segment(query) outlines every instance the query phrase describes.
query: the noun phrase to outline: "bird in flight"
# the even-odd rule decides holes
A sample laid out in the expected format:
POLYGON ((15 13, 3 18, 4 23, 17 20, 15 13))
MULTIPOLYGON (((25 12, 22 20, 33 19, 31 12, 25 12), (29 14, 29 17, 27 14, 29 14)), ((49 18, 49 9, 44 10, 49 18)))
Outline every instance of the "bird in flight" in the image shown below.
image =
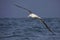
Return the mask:
POLYGON ((29 13, 28 17, 30 17, 34 19, 37 19, 44 24, 47 29, 54 34, 53 32, 45 22, 43 19, 34 13, 32 11, 25 8, 16 4, 14 5, 25 10, 29 12, 28 15, 29 13))

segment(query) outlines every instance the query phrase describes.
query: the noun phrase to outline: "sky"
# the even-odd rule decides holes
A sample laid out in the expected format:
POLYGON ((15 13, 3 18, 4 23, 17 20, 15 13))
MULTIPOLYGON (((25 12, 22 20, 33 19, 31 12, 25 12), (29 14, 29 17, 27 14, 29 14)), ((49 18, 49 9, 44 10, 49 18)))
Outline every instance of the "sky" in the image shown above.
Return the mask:
POLYGON ((28 16, 28 12, 27 11, 22 9, 15 6, 14 4, 17 4, 30 10, 36 14, 41 17, 45 17, 43 18, 47 17, 45 18, 51 18, 56 17, 60 18, 60 0, 0 0, 0 18, 24 18, 28 16))

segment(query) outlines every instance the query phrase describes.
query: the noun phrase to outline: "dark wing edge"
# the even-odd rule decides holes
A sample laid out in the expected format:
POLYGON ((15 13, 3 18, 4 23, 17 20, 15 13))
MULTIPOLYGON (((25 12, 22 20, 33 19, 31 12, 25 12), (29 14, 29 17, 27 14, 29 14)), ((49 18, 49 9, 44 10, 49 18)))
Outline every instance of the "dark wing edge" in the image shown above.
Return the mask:
POLYGON ((16 4, 13 4, 16 6, 23 9, 29 11, 27 12, 31 13, 33 12, 23 7, 16 4))
POLYGON ((55 34, 49 27, 45 22, 43 19, 39 19, 45 26, 49 31, 55 35, 55 34))

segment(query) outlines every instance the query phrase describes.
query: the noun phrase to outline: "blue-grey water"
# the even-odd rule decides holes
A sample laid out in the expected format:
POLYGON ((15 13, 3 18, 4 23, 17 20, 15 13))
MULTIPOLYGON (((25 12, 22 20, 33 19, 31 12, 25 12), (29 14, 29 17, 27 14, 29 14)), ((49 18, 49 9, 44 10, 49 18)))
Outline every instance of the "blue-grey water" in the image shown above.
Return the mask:
POLYGON ((51 30, 52 28, 52 31, 57 35, 54 35, 50 32, 48 30, 40 21, 34 19, 28 18, 0 18, 0 40, 60 40, 60 18, 44 18, 45 22, 47 23, 50 28, 51 30))

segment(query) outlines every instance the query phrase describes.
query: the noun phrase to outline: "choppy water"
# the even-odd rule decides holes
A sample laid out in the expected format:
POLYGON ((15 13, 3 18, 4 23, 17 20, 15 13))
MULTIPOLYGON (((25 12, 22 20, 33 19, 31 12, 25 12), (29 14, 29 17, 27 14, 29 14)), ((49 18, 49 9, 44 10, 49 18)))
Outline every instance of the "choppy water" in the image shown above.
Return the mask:
POLYGON ((0 18, 0 40, 60 40, 60 18, 44 18, 44 19, 49 26, 54 32, 56 35, 52 35, 52 33, 48 31, 46 27, 38 21, 33 19, 25 18, 0 18))

